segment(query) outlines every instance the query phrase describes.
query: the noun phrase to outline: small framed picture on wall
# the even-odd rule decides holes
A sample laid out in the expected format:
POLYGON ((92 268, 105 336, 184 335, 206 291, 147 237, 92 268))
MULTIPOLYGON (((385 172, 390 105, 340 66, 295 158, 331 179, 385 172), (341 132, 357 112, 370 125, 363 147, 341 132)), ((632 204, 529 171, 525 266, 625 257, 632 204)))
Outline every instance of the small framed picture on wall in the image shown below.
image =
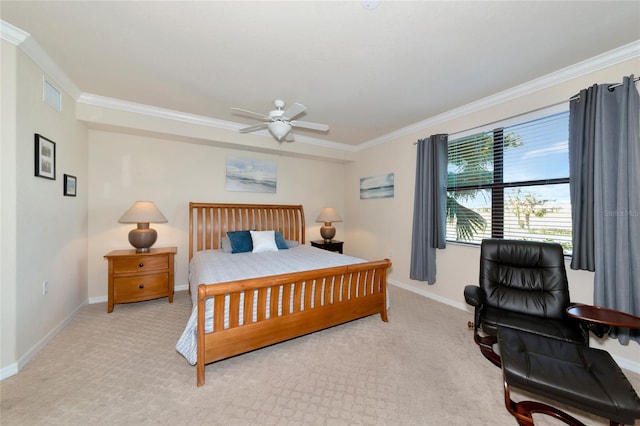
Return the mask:
POLYGON ((76 196, 77 184, 77 179, 75 176, 64 174, 64 196, 76 196))
POLYGON ((56 143, 38 134, 35 134, 35 176, 55 180, 56 178, 56 143))

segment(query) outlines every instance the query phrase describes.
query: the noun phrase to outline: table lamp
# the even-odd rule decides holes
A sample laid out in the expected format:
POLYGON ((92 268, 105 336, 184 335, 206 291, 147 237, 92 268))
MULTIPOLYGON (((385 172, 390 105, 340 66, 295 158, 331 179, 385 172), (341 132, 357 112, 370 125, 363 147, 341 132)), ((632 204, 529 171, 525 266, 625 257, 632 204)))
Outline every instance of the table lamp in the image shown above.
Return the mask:
POLYGON ((316 222, 324 222, 324 225, 320 228, 320 233, 326 243, 331 242, 336 232, 335 226, 332 226, 332 222, 341 222, 342 218, 338 215, 334 208, 323 208, 316 220, 316 222))
POLYGON ((137 228, 131 230, 128 235, 128 239, 132 246, 136 247, 136 252, 140 253, 149 252, 151 247, 155 242, 157 238, 157 232, 153 229, 149 227, 149 223, 166 223, 167 220, 154 203, 149 201, 136 201, 124 214, 119 220, 120 223, 137 223, 137 228))

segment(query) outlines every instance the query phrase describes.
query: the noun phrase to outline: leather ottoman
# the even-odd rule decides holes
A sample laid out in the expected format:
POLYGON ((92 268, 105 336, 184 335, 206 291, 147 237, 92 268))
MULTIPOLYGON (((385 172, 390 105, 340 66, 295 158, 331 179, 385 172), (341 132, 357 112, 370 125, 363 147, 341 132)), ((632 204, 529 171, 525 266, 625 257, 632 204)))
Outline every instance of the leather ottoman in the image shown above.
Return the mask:
POLYGON ((583 425, 580 421, 558 409, 542 403, 531 401, 513 402, 509 395, 509 386, 513 386, 609 419, 611 425, 622 424, 634 424, 635 419, 640 419, 640 399, 624 374, 608 352, 582 345, 504 327, 500 327, 497 332, 501 357, 505 389, 505 401, 507 408, 516 418, 521 425, 533 425, 531 414, 537 412, 553 416, 571 425, 583 425))

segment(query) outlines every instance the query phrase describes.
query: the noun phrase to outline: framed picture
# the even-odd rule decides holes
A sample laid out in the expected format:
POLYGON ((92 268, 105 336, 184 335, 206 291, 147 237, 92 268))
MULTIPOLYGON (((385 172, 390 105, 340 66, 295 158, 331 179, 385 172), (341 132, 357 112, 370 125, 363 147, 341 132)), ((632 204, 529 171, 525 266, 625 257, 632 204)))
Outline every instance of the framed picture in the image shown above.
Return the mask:
POLYGON ((277 185, 277 164, 273 162, 242 158, 227 158, 226 169, 226 191, 238 191, 264 193, 276 193, 277 185))
POLYGON ((64 175, 64 196, 76 196, 77 182, 77 177, 65 174, 64 175))
POLYGON ((394 198, 394 173, 386 173, 388 174, 378 176, 366 177, 360 179, 360 199, 389 198, 394 198))
POLYGON ((38 134, 35 134, 35 176, 55 180, 56 178, 56 143, 38 134))

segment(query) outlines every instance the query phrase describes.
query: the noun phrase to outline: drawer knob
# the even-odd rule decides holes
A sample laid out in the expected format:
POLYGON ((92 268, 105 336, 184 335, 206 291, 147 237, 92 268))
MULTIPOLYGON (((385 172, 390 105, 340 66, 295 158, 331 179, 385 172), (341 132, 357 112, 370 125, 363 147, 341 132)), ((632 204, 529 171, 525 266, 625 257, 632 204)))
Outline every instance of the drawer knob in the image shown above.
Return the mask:
POLYGON ((144 267, 144 263, 140 262, 142 263, 138 263, 140 264, 138 265, 140 268, 144 267))
POLYGON ((139 287, 141 289, 145 288, 144 287, 144 284, 140 284, 139 287))

